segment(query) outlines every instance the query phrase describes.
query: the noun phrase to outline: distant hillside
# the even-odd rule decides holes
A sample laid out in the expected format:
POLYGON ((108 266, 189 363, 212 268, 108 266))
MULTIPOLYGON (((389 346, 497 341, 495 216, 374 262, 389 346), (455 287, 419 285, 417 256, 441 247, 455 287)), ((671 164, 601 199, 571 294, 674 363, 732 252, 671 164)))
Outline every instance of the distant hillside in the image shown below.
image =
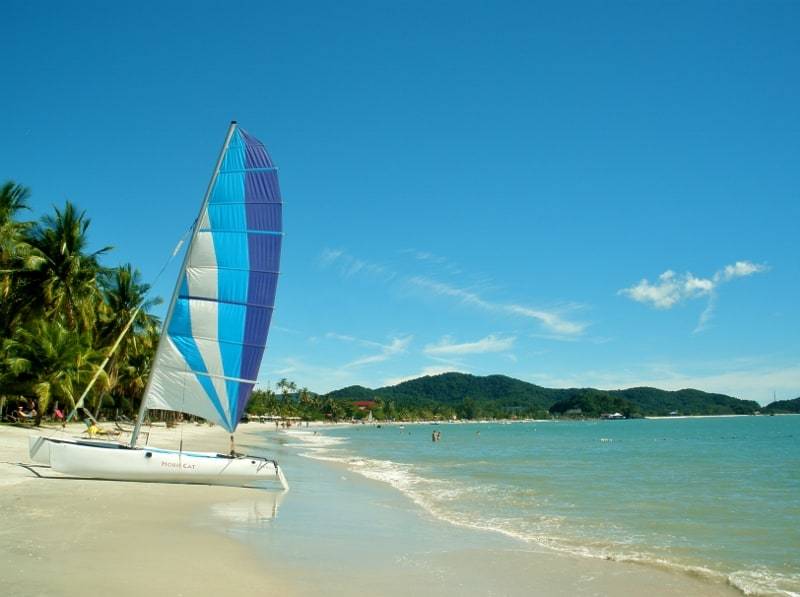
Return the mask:
POLYGON ((331 392, 325 396, 337 400, 365 400, 380 399, 398 409, 426 409, 432 412, 446 414, 451 413, 463 418, 473 418, 481 416, 544 416, 549 412, 557 414, 578 408, 587 416, 598 416, 600 412, 617 411, 630 415, 667 415, 673 412, 683 415, 750 414, 761 409, 757 402, 741 400, 727 395, 708 393, 692 389, 669 391, 645 387, 609 391, 590 388, 557 389, 547 388, 502 375, 493 375, 482 377, 459 373, 447 373, 439 375, 422 377, 392 386, 375 389, 358 386, 352 386, 331 392))
POLYGON ((787 414, 796 413, 800 414, 800 397, 794 399, 778 401, 773 402, 761 409, 761 412, 767 414, 787 414))
POLYGON ((550 413, 557 415, 568 415, 572 412, 579 412, 581 416, 598 418, 605 413, 619 413, 628 417, 641 416, 641 409, 630 401, 603 391, 591 389, 587 389, 578 391, 573 395, 550 406, 550 413))
POLYGON ((724 394, 708 393, 693 389, 684 389, 676 391, 667 391, 649 387, 639 387, 623 390, 613 390, 608 393, 623 398, 638 406, 643 413, 653 416, 666 416, 673 412, 685 415, 750 414, 760 410, 760 405, 754 401, 741 400, 724 394))
POLYGON ((506 376, 496 375, 481 377, 458 373, 445 373, 434 376, 425 376, 398 384, 372 390, 361 386, 352 386, 331 392, 327 396, 335 399, 360 400, 379 398, 385 401, 393 401, 399 406, 422 406, 445 405, 454 406, 462 404, 465 399, 485 403, 490 402, 502 407, 531 407, 545 411, 553 404, 568 395, 564 390, 555 390, 545 388, 506 376))

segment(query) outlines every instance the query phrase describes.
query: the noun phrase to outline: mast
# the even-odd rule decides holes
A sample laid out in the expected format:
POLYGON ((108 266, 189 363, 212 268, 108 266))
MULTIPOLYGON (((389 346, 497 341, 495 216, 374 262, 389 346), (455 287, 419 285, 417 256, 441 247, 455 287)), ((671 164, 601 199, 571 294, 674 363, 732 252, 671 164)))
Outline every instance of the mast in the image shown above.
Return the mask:
MULTIPOLYGON (((224 157, 237 126, 237 121, 231 121, 213 173, 198 214, 194 224, 193 231, 180 269, 181 273, 185 271, 190 257, 190 253, 200 228, 200 223, 209 201, 223 161, 224 157)), ((164 322, 153 362, 154 365, 165 344, 165 337, 168 327, 180 290, 183 275, 179 274, 177 278, 176 283, 164 322)), ((152 369, 143 395, 136 423, 131 437, 130 448, 134 448, 147 411, 146 398, 153 380, 152 369)))

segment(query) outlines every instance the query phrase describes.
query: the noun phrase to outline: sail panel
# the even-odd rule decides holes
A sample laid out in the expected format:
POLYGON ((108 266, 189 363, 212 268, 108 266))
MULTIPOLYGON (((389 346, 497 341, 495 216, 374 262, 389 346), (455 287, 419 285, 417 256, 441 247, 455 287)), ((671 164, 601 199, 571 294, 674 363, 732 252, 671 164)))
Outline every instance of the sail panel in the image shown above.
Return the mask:
POLYGON ((236 427, 253 389, 265 348, 276 292, 282 237, 282 207, 276 169, 265 148, 257 139, 236 128, 222 157, 220 169, 213 182, 207 205, 197 222, 197 229, 187 255, 185 270, 181 272, 175 302, 165 327, 167 337, 164 350, 160 345, 153 368, 153 380, 145 397, 149 408, 169 408, 195 414, 216 422, 231 431, 236 427))
POLYGON ((280 191, 276 169, 247 172, 245 178, 245 193, 248 198, 250 203, 281 203, 280 191))
POLYGON ((179 298, 218 299, 224 302, 259 305, 272 307, 276 291, 278 275, 276 272, 264 272, 228 269, 222 270, 215 270, 207 268, 188 268, 186 274, 192 288, 190 293, 188 283, 182 288, 179 298), (219 273, 224 273, 225 281, 218 284, 219 273))
POLYGON ((220 172, 218 183, 215 187, 210 200, 210 204, 233 203, 238 203, 243 201, 245 196, 245 182, 244 171, 220 172))
POLYGON ((148 408, 154 408, 184 412, 202 417, 212 421, 221 421, 225 411, 211 377, 205 374, 205 365, 198 344, 191 338, 183 338, 179 346, 171 336, 167 335, 159 351, 157 362, 152 371, 148 396, 148 408), (206 400, 198 400, 196 396, 207 396, 206 400))
POLYGON ((202 299, 178 298, 175 305, 168 332, 172 336, 183 336, 201 338, 222 342, 239 344, 248 343, 261 343, 261 335, 266 333, 264 327, 269 325, 272 307, 259 305, 249 305, 202 299), (246 337, 250 338, 253 342, 246 342, 246 337), (249 330, 250 334, 244 335, 249 330))
POLYGON ((282 237, 277 235, 267 234, 258 234, 254 233, 248 235, 248 242, 250 257, 250 263, 252 270, 256 271, 267 272, 277 271, 279 266, 282 237))
POLYGON ((208 205, 208 219, 202 223, 200 229, 206 231, 211 231, 211 221, 213 221, 216 228, 221 231, 236 231, 244 233, 249 233, 259 231, 280 231, 282 208, 281 203, 244 203, 244 210, 242 203, 219 203, 208 205))

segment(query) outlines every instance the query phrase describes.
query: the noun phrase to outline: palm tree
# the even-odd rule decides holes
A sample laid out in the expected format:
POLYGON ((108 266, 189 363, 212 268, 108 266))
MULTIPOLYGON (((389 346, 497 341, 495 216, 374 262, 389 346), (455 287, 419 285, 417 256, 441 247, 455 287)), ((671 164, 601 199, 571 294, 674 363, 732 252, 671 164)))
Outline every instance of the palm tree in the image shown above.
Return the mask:
MULTIPOLYGON (((133 327, 128 331, 107 365, 109 380, 109 393, 115 407, 125 410, 132 410, 133 398, 143 392, 158 336, 158 319, 148 313, 149 309, 162 302, 160 298, 146 298, 151 286, 142 282, 140 272, 134 269, 130 263, 104 273, 101 279, 103 301, 99 316, 99 344, 104 347, 106 354, 134 316, 133 327)), ((99 399, 96 408, 98 413, 102 403, 99 399)))
POLYGON ((295 391, 296 391, 297 387, 296 383, 283 378, 275 385, 281 391, 282 397, 280 405, 280 414, 285 417, 293 414, 295 410, 289 399, 289 395, 295 391))
POLYGON ((91 221, 83 212, 78 212, 74 204, 67 202, 62 210, 55 208, 55 215, 47 215, 28 233, 28 241, 40 254, 43 261, 34 279, 39 302, 37 306, 44 316, 64 315, 68 329, 88 330, 92 325, 96 308, 99 302, 97 276, 102 271, 97 258, 110 250, 108 246, 92 253, 86 253, 88 242, 87 231, 91 221))
POLYGON ((142 282, 140 272, 130 264, 126 264, 103 273, 101 284, 103 292, 104 310, 101 316, 104 341, 110 344, 115 340, 133 316, 134 312, 138 310, 134 324, 134 331, 141 332, 153 324, 155 320, 147 311, 163 302, 160 297, 146 298, 150 290, 150 285, 142 282))
MULTIPOLYGON (((5 366, 14 377, 13 384, 17 394, 35 395, 38 400, 36 424, 40 424, 42 415, 47 411, 50 401, 55 399, 71 408, 88 380, 97 370, 98 353, 91 348, 91 335, 87 332, 75 333, 69 331, 60 321, 45 318, 35 320, 27 327, 19 328, 11 339, 4 340, 5 366)), ((105 374, 101 374, 99 381, 101 389, 107 380, 105 374)))
POLYGON ((26 241, 26 235, 33 223, 17 220, 18 215, 23 211, 29 209, 27 202, 31 192, 27 188, 9 181, 0 187, 0 337, 8 337, 11 331, 21 320, 25 312, 26 299, 25 284, 25 274, 38 266, 41 262, 37 253, 26 241))
POLYGON ((116 408, 127 412, 135 412, 138 408, 138 401, 143 395, 148 380, 160 335, 159 331, 160 325, 157 318, 150 316, 146 328, 141 331, 135 331, 126 345, 117 366, 112 370, 113 378, 111 397, 116 408))

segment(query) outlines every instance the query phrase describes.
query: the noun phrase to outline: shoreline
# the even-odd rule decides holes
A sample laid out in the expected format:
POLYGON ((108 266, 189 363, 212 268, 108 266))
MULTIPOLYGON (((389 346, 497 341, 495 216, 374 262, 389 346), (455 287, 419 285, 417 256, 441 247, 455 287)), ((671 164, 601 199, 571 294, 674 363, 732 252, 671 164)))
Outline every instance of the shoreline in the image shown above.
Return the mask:
MULTIPOLYGON (((6 522, 1 531, 4 544, 12 546, 0 561, 0 571, 9 592, 22 597, 47 594, 84 595, 88 586, 112 584, 119 595, 137 595, 154 588, 161 594, 205 594, 220 591, 233 596, 258 594, 267 589, 287 595, 405 595, 420 590, 445 594, 564 595, 740 595, 733 587, 691 576, 646 566, 560 554, 485 530, 464 528, 436 519, 402 493, 383 482, 362 477, 341 464, 321 462, 302 457, 291 433, 256 423, 241 426, 237 432, 239 450, 257 450, 278 460, 286 471, 292 490, 286 494, 254 489, 65 479, 51 472, 46 479, 10 462, 27 462, 27 429, 0 426, 0 512, 6 522)), ((227 450, 228 435, 218 427, 184 425, 174 429, 153 428, 151 444, 175 448, 183 437, 184 449, 227 450)))
MULTIPOLYGON (((373 563, 369 574, 360 569, 361 580, 381 587, 379 593, 385 595, 405 595, 416 590, 453 593, 446 583, 436 586, 438 576, 461 584, 460 592, 472 595, 494 594, 511 595, 638 595, 646 592, 655 595, 742 595, 740 591, 722 579, 698 569, 679 570, 666 566, 652 565, 648 562, 615 560, 568 553, 499 532, 495 529, 460 524, 441 518, 386 480, 363 475, 340 461, 308 457, 309 445, 297 443, 296 434, 313 433, 314 429, 292 429, 266 435, 251 425, 246 432, 253 441, 280 441, 295 453, 282 455, 279 460, 290 475, 290 484, 296 474, 315 475, 312 496, 291 496, 306 480, 298 478, 286 500, 284 511, 292 507, 314 509, 314 502, 322 500, 338 504, 346 501, 356 504, 356 514, 348 508, 336 513, 344 535, 357 526, 361 535, 358 540, 373 545, 386 526, 397 528, 399 534, 389 536, 395 545, 386 556, 411 568, 410 576, 394 579, 403 589, 394 589, 389 581, 398 571, 382 563, 373 563), (431 566, 430 561, 436 561, 436 577, 415 578, 418 566, 431 566), (410 534, 417 537, 411 544, 403 537, 410 534)), ((319 520, 312 528, 303 527, 300 532, 315 542, 325 539, 322 529, 326 521, 319 520)), ((336 560, 342 568, 349 561, 369 560, 372 554, 355 549, 350 545, 349 559, 339 556, 336 560)), ((335 595, 361 594, 344 589, 334 590, 329 587, 328 592, 335 595)), ((322 583, 327 567, 316 573, 322 583)))

